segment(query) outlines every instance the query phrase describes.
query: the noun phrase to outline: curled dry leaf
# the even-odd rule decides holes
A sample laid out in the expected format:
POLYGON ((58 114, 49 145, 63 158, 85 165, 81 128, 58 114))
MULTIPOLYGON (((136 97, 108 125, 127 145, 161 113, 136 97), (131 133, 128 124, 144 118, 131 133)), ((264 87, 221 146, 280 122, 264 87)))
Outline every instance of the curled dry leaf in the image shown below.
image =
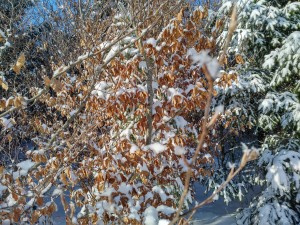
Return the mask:
POLYGON ((16 193, 17 192, 12 192, 12 196, 15 201, 17 201, 19 197, 16 193))
POLYGON ((240 164, 240 168, 241 166, 243 168, 245 166, 248 161, 248 152, 244 152, 244 153, 241 160, 240 164))
POLYGON ((18 59, 16 63, 13 67, 13 69, 12 67, 13 71, 17 74, 20 74, 20 72, 22 68, 25 64, 25 54, 23 53, 22 52, 18 59))
POLYGON ((5 39, 1 34, 1 31, 0 34, 0 43, 2 43, 6 40, 5 39))
POLYGON ((185 9, 181 9, 177 16, 177 20, 180 22, 182 22, 183 14, 183 10, 185 9))
POLYGON ((236 62, 239 64, 244 64, 245 62, 242 56, 240 55, 236 55, 236 62))
POLYGON ((4 166, 0 166, 0 175, 2 175, 4 171, 4 166))
POLYGON ((14 106, 16 107, 20 107, 25 104, 26 104, 24 98, 21 96, 17 96, 14 100, 14 106))
POLYGON ((3 89, 7 91, 8 89, 8 85, 5 81, 4 78, 0 77, 0 85, 2 88, 3 89))
POLYGON ((4 110, 6 107, 6 100, 5 99, 1 99, 0 102, 0 110, 4 110))
POLYGON ((48 76, 45 76, 44 79, 44 83, 47 87, 50 86, 51 82, 51 81, 48 76))
POLYGON ((59 80, 55 80, 52 85, 51 85, 54 91, 56 92, 60 92, 62 89, 62 84, 59 80))
POLYGON ((42 206, 43 204, 43 197, 39 197, 41 196, 37 197, 36 202, 38 206, 42 206))
POLYGON ((33 211, 32 215, 31 216, 31 221, 30 219, 31 224, 35 224, 38 220, 40 216, 40 212, 38 211, 33 211))
POLYGON ((17 208, 14 209, 12 213, 12 217, 14 222, 19 222, 20 214, 21 216, 22 210, 21 209, 17 207, 17 208))

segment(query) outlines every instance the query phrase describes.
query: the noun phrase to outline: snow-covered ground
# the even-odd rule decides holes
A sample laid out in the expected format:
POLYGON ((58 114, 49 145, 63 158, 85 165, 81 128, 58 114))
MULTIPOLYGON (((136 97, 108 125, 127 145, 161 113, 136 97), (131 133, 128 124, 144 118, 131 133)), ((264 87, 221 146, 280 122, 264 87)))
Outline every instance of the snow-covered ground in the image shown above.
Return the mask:
MULTIPOLYGON (((224 203, 223 199, 220 197, 218 200, 206 205, 202 208, 198 209, 194 216, 192 221, 191 224, 196 225, 231 225, 235 224, 235 214, 237 208, 241 207, 241 203, 237 201, 230 202, 228 206, 224 203)), ((199 185, 195 185, 196 195, 196 199, 199 203, 200 202, 206 199, 209 195, 210 194, 203 194, 203 193, 205 189, 203 186, 199 185)))
POLYGON ((198 213, 202 215, 196 215, 198 216, 202 217, 201 218, 193 220, 190 224, 193 225, 234 225, 235 223, 235 215, 236 214, 232 213, 233 214, 217 215, 213 213, 206 212, 202 213, 198 213))
POLYGON ((220 200, 217 202, 211 203, 211 204, 199 209, 198 210, 195 214, 194 216, 191 224, 196 225, 231 225, 235 224, 235 217, 236 213, 235 212, 239 205, 235 204, 233 205, 235 206, 226 206, 225 203, 220 200))
MULTIPOLYGON (((236 221, 235 217, 239 208, 241 209, 247 207, 252 199, 256 196, 261 192, 261 187, 256 185, 253 189, 249 189, 245 195, 242 201, 236 200, 231 201, 228 205, 225 204, 223 198, 220 196, 218 200, 206 205, 202 208, 198 209, 194 216, 191 224, 194 225, 234 225, 236 221)), ((207 194, 203 194, 205 188, 198 184, 195 185, 196 195, 196 201, 201 202, 207 198, 211 193, 211 192, 207 194)))

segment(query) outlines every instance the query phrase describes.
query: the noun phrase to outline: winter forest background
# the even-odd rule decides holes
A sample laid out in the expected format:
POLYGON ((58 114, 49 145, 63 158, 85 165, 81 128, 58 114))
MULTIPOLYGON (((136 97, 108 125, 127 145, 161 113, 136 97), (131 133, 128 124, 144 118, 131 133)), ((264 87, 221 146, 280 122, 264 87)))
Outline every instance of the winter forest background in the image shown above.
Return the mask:
POLYGON ((300 224, 300 2, 279 0, 213 0, 209 1, 155 0, 0 0, 0 223, 6 224, 204 224, 201 212, 218 212, 240 201, 239 209, 232 209, 231 223, 243 225, 283 225, 300 224), (59 223, 58 214, 64 218, 59 223))

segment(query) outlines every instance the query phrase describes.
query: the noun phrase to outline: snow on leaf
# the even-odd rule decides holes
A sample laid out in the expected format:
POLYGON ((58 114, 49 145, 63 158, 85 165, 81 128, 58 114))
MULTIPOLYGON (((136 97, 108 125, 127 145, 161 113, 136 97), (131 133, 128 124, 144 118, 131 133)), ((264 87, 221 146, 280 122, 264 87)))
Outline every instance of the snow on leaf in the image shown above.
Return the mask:
POLYGON ((58 188, 57 188, 53 191, 52 196, 52 197, 59 196, 63 194, 63 190, 58 188))
POLYGON ((119 50, 120 52, 121 46, 117 44, 115 45, 114 45, 106 56, 104 60, 103 59, 104 63, 106 63, 112 59, 119 50))
POLYGON ((2 196, 2 192, 8 189, 6 188, 8 187, 6 187, 2 185, 0 185, 0 196, 2 196))
POLYGON ((156 209, 152 206, 150 206, 144 211, 143 216, 144 214, 144 224, 147 225, 157 225, 158 221, 158 213, 156 209))
POLYGON ((186 152, 185 148, 181 146, 175 146, 174 151, 175 154, 178 155, 184 155, 186 152))
POLYGON ((158 143, 154 143, 147 146, 148 148, 152 150, 155 154, 157 154, 161 153, 165 151, 167 147, 166 146, 161 144, 157 142, 158 143))
POLYGON ((259 109, 263 111, 263 113, 266 113, 270 111, 273 107, 273 105, 274 101, 272 99, 266 98, 266 100, 265 98, 259 106, 259 109))
POLYGON ((162 213, 166 215, 170 215, 176 212, 177 211, 173 208, 169 207, 165 205, 161 205, 157 207, 157 211, 162 213))
POLYGON ((153 47, 157 47, 156 46, 157 41, 153 38, 148 38, 150 39, 147 39, 145 43, 147 44, 151 44, 153 47))
POLYGON ((139 61, 139 69, 143 69, 141 70, 147 69, 147 63, 145 61, 141 61, 140 63, 139 61))
POLYGON ((0 44, 2 41, 3 43, 6 37, 4 32, 0 29, 0 44))
POLYGON ((131 144, 130 153, 131 154, 135 153, 138 149, 139 149, 137 145, 133 144, 131 144))
POLYGON ((118 191, 122 193, 127 194, 132 191, 132 186, 129 184, 127 184, 123 182, 119 185, 119 187, 118 191))
POLYGON ((174 116, 175 123, 176 121, 176 126, 179 128, 184 129, 184 127, 189 123, 181 116, 176 116, 175 118, 174 116))
POLYGON ((224 113, 224 105, 217 105, 219 106, 215 107, 215 113, 217 114, 221 113, 220 114, 224 113))
POLYGON ((1 120, 1 124, 3 125, 5 130, 8 129, 12 128, 13 127, 13 123, 12 119, 6 119, 5 117, 1 117, 0 120, 1 120))
POLYGON ((160 195, 161 201, 165 202, 167 200, 167 196, 164 191, 160 186, 154 186, 152 189, 152 191, 158 193, 160 195))
POLYGON ((29 169, 33 167, 36 164, 30 160, 26 160, 24 161, 23 161, 17 164, 17 166, 19 169, 16 175, 19 176, 17 175, 26 176, 27 174, 29 169))
POLYGON ((159 219, 158 225, 169 225, 170 223, 170 221, 166 219, 161 219, 160 221, 159 219))
POLYGON ((207 67, 208 71, 210 75, 214 80, 218 78, 220 74, 219 72, 220 70, 219 68, 220 66, 217 59, 215 58, 213 58, 208 55, 209 51, 210 50, 205 50, 199 52, 199 53, 193 48, 191 48, 187 50, 187 55, 192 61, 192 63, 200 67, 201 67, 205 64, 207 67))

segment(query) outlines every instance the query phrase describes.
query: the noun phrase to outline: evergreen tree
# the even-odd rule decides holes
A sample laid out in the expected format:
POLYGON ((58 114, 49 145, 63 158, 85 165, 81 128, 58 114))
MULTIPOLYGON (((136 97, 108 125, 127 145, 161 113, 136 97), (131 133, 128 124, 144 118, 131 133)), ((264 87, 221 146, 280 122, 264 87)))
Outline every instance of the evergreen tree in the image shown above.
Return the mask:
MULTIPOLYGON (((258 165, 262 172, 252 179, 266 187, 258 197, 254 199, 249 208, 243 210, 238 216, 238 224, 295 224, 300 222, 300 209, 299 205, 300 197, 299 187, 300 175, 300 105, 299 101, 300 51, 300 3, 296 1, 248 0, 238 0, 236 4, 238 11, 238 25, 229 49, 229 55, 233 56, 233 62, 228 70, 235 71, 239 74, 237 81, 230 88, 219 90, 226 95, 220 100, 227 101, 226 108, 232 112, 240 111, 246 118, 243 122, 250 122, 256 125, 257 130, 262 131, 260 150, 261 154, 258 165)), ((223 0, 219 15, 230 14, 233 7, 233 1, 223 0)), ((219 39, 220 46, 224 43, 227 31, 225 30, 219 39)))

